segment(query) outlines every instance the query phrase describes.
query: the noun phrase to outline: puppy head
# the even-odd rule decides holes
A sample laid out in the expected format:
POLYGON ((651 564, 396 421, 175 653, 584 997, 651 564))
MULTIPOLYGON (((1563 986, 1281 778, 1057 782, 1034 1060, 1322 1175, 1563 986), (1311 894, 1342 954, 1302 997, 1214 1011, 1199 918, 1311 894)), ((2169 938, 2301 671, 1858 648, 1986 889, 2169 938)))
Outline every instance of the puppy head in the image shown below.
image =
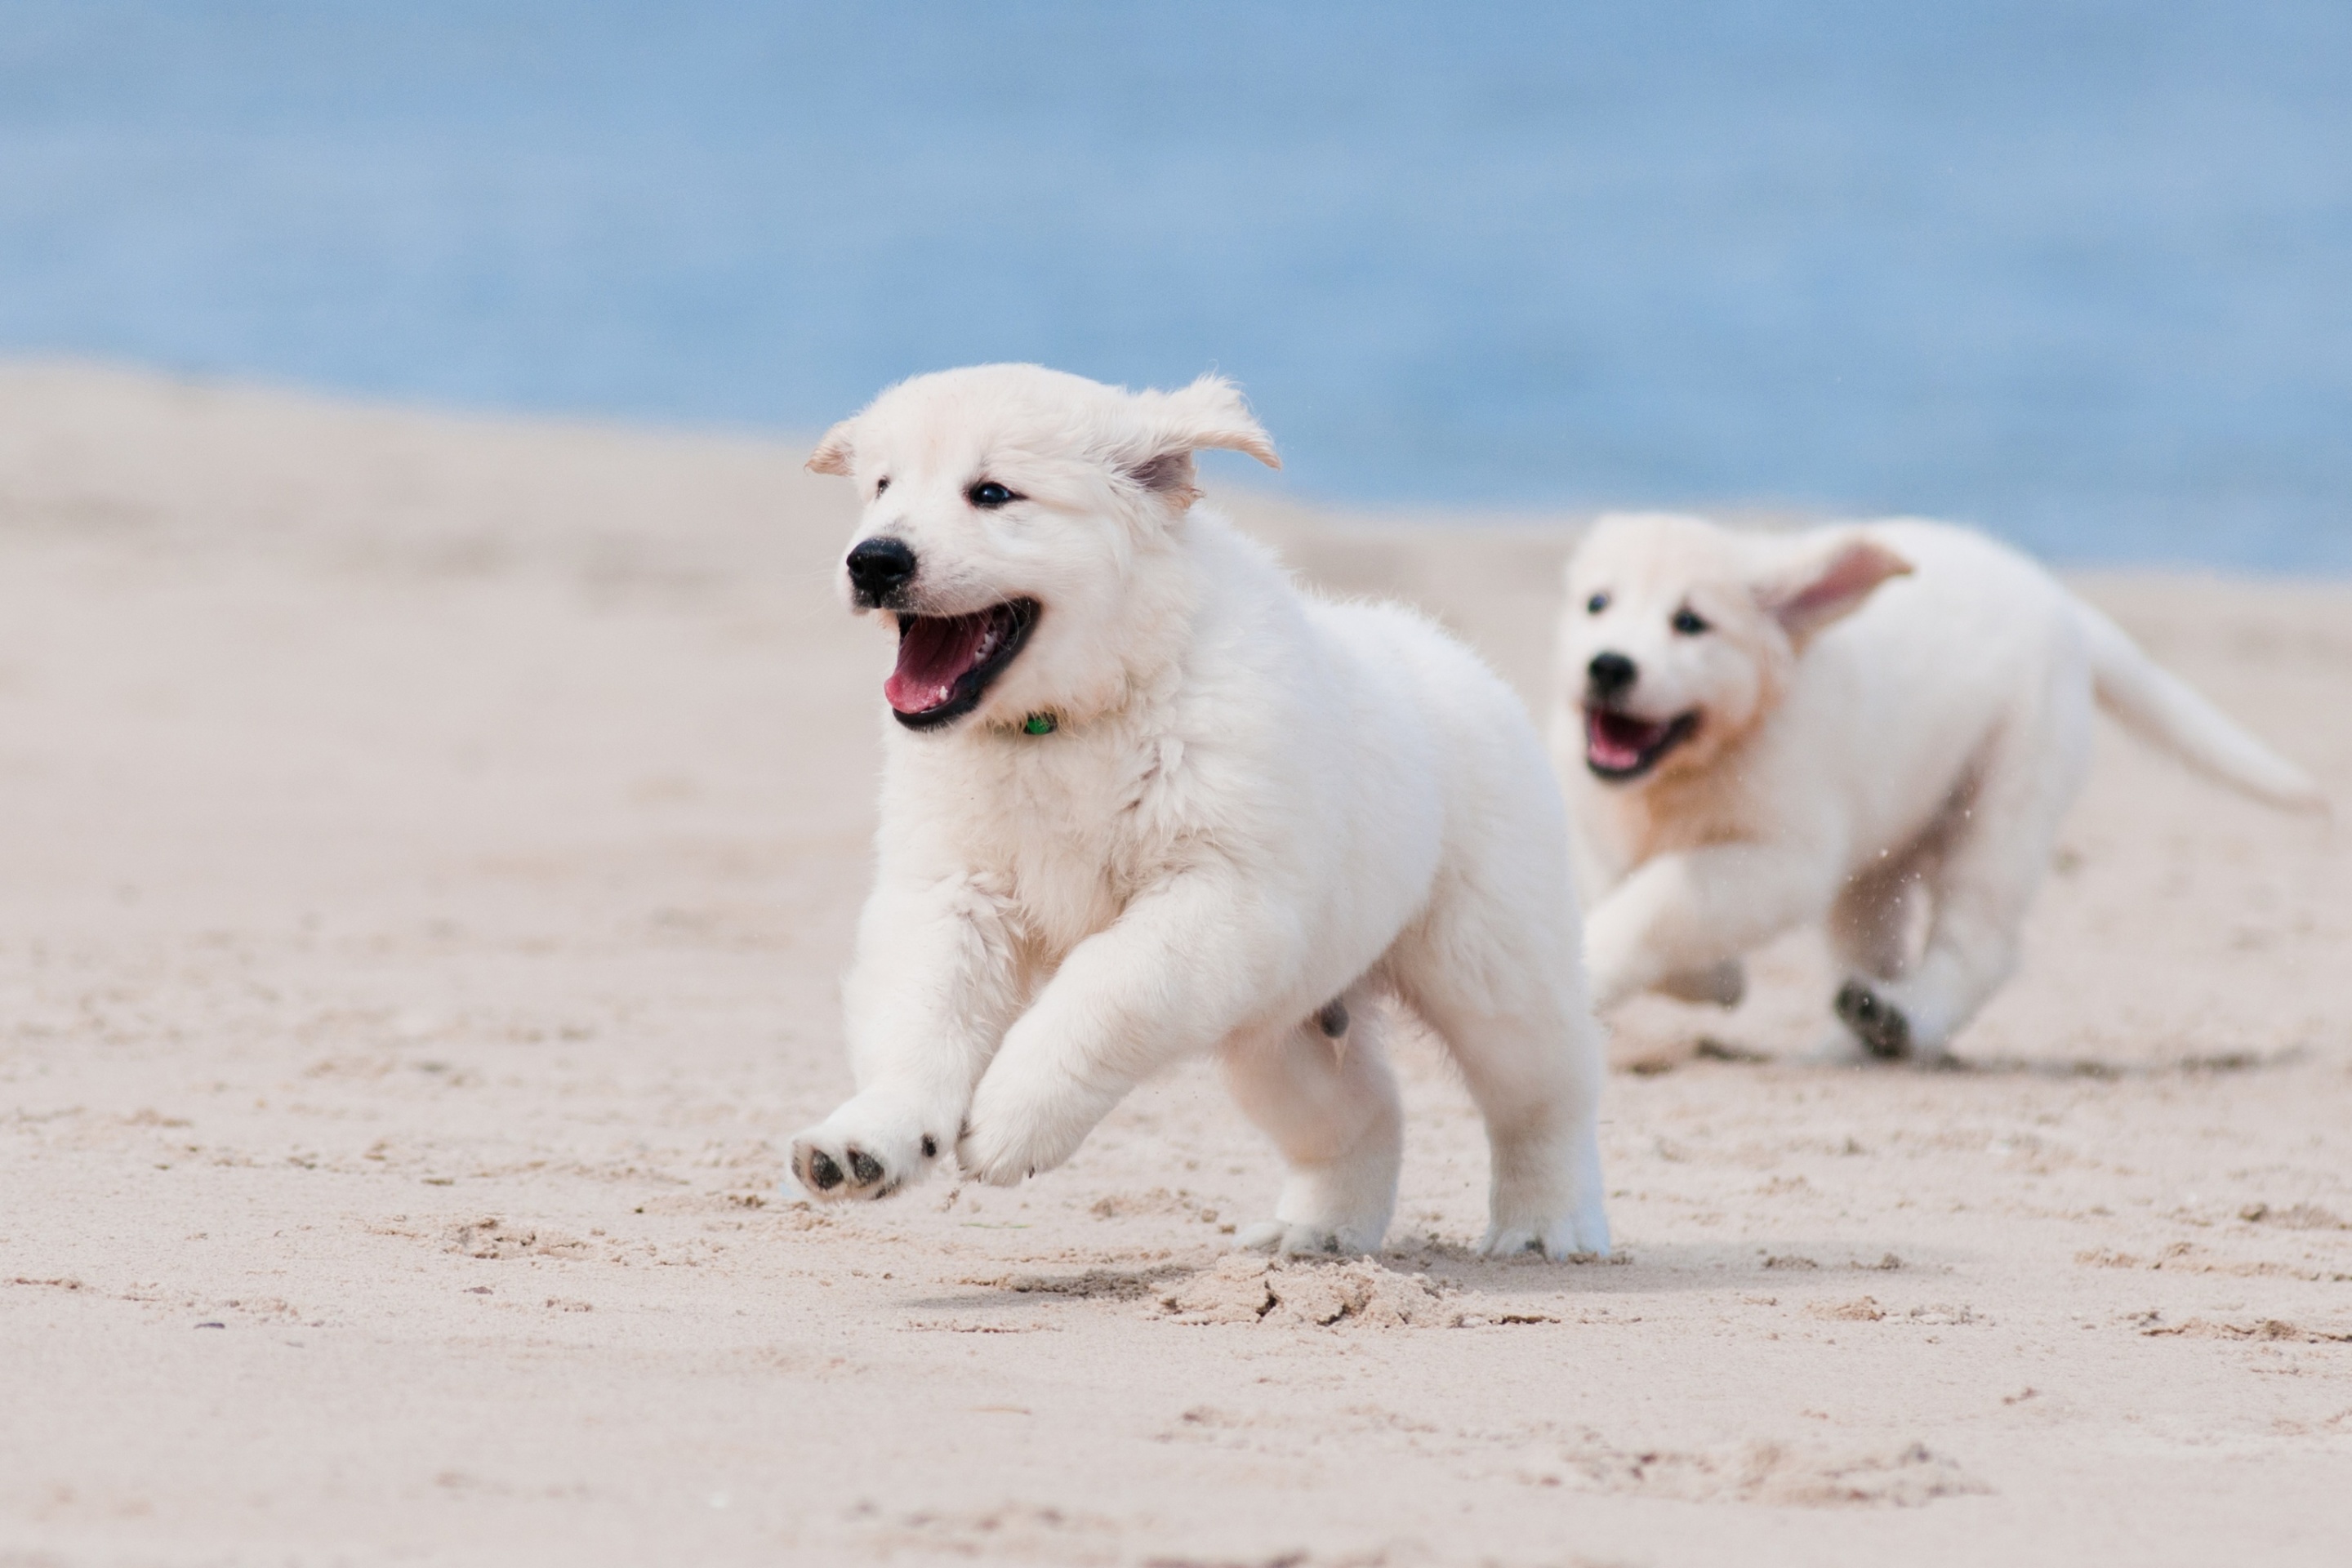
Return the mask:
POLYGON ((1911 571, 1910 564, 1862 531, 1838 531, 1785 538, 1737 533, 1696 518, 1645 513, 1601 519, 1570 563, 1554 674, 1561 699, 1582 718, 1587 765, 1595 777, 1617 784, 1702 772, 1763 719, 1786 686, 1797 659, 1812 637, 1862 605, 1879 583, 1911 571))
POLYGON ((1241 450, 1278 468, 1272 443, 1230 382, 1205 376, 1180 391, 1135 393, 1032 365, 990 365, 926 374, 898 384, 826 435, 807 463, 814 471, 851 477, 866 504, 841 569, 840 590, 855 612, 881 611, 896 622, 900 652, 884 692, 898 722, 917 731, 946 728, 963 719, 1013 723, 1038 710, 1080 715, 1116 700, 1156 608, 1149 579, 1198 493, 1192 454, 1205 447, 1241 450))

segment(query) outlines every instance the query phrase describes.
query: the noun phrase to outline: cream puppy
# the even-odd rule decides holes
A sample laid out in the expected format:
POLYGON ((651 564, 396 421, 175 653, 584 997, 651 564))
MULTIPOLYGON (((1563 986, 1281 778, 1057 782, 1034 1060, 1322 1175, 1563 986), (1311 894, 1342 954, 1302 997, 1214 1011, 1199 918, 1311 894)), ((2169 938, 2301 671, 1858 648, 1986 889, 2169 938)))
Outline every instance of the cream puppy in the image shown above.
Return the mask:
POLYGON ((849 605, 895 629, 876 877, 844 993, 856 1096, 793 1142, 794 1175, 817 1198, 881 1198, 953 1155, 968 1176, 1006 1185, 1060 1164, 1130 1088, 1172 1062, 1213 1054, 1244 1110, 1273 1137, 1290 1169, 1273 1219, 1243 1234, 1244 1244, 1293 1252, 1375 1248, 1391 1220, 1401 1154, 1401 1107, 1380 1040, 1383 1003, 1402 1001, 1443 1039, 1486 1117, 1493 1155, 1488 1251, 1567 1256, 1608 1250, 1595 1122, 1602 1059, 1585 995, 1563 814, 1538 734, 1514 695, 1470 653, 1420 617, 1392 605, 1328 603, 1302 595, 1270 554, 1198 503, 1193 452, 1221 447, 1276 463, 1273 445, 1229 384, 1207 377, 1179 392, 1135 394, 1032 366, 995 364, 901 383, 824 438, 809 466, 854 479, 865 507, 840 577, 849 605))
POLYGON ((1737 533, 1692 517, 1634 514, 1603 519, 1570 561, 1555 668, 1552 744, 1575 827, 1578 877, 1591 905, 1587 951, 1597 1004, 1604 1009, 1645 988, 1734 1005, 1744 987, 1739 955, 1793 926, 1822 921, 1845 976, 1832 1005, 1843 1025, 1827 1053, 1935 1058, 2014 968, 2021 921, 2049 863, 2060 822, 2086 773, 2095 701, 2143 737, 2226 784, 2284 807, 2321 808, 2317 787, 2142 654, 2123 632, 2026 558, 1973 531, 1907 519, 1789 535, 1737 533))

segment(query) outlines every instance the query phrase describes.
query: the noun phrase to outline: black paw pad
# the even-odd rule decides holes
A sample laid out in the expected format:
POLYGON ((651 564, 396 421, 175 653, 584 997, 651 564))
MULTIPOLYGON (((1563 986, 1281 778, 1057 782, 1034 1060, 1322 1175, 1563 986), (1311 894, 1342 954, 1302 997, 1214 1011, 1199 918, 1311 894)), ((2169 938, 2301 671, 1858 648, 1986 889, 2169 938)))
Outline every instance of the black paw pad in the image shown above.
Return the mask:
POLYGON ((1910 1053, 1909 1024, 1901 1012, 1860 982, 1849 982, 1839 990, 1833 1005, 1836 1014, 1873 1056, 1884 1059, 1898 1059, 1910 1053))
POLYGON ((844 1174, 838 1164, 824 1151, 813 1151, 809 1158, 808 1175, 810 1184, 821 1191, 829 1191, 843 1184, 844 1174))
POLYGON ((880 1181, 884 1174, 884 1168, 880 1163, 864 1151, 854 1148, 848 1151, 851 1172, 859 1185, 870 1185, 880 1181))

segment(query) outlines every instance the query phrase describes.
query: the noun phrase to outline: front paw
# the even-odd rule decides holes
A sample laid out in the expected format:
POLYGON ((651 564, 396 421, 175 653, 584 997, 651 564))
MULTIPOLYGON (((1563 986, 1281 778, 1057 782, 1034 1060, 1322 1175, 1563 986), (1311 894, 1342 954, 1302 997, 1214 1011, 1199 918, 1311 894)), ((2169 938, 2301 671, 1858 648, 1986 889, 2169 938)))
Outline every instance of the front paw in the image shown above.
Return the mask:
POLYGON ((1591 1008, 1597 1013, 1607 1014, 1658 979, 1641 931, 1616 900, 1610 900, 1590 913, 1584 926, 1584 949, 1588 987, 1591 1008))
POLYGON ((1003 1115, 983 1118, 976 1106, 974 1121, 964 1130, 957 1147, 958 1163, 964 1178, 995 1186, 1011 1186, 1065 1162, 1075 1150, 1077 1139, 1064 1141, 1037 1136, 1038 1131, 1003 1115))
POLYGON ((982 1082, 957 1147, 958 1162, 966 1178, 1007 1187, 1066 1162, 1110 1106, 1073 1082, 1028 1083, 1021 1074, 1006 1072, 1003 1060, 982 1082))
POLYGON ((823 1201, 884 1198, 925 1173, 940 1151, 939 1135, 924 1131, 917 1117, 853 1100, 820 1125, 800 1134, 793 1142, 790 1169, 806 1194, 823 1201))

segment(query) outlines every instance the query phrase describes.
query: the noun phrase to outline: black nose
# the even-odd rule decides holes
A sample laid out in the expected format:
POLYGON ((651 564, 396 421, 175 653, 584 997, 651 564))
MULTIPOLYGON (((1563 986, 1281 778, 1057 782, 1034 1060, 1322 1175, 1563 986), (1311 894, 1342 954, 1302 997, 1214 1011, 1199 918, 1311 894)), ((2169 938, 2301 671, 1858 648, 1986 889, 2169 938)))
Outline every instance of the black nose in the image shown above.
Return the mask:
POLYGON ((917 556, 905 543, 891 538, 879 537, 862 540, 850 550, 845 563, 856 595, 869 605, 877 605, 913 578, 917 570, 917 556))
POLYGON ((1595 696, 1605 699, 1618 695, 1634 683, 1638 675, 1637 668, 1632 659, 1620 653, 1610 651, 1595 655, 1588 668, 1590 689, 1595 696))

